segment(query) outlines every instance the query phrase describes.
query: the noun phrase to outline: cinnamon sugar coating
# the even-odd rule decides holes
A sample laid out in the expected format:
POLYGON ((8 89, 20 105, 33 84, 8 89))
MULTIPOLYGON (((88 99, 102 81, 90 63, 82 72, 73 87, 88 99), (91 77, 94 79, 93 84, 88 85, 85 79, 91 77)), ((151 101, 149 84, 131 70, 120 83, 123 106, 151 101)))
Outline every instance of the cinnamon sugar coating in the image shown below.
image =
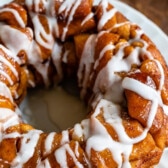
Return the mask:
POLYGON ((138 25, 131 22, 109 3, 105 0, 94 6, 92 0, 56 0, 47 1, 43 0, 16 0, 0 8, 0 113, 0 167, 8 168, 9 167, 57 167, 63 168, 68 167, 72 168, 107 167, 120 168, 144 168, 153 167, 158 164, 164 148, 168 146, 168 72, 166 63, 163 57, 157 48, 138 25), (45 133, 32 127, 31 125, 24 123, 18 112, 19 110, 18 105, 25 96, 29 87, 48 86, 73 78, 77 80, 80 91, 81 98, 86 104, 90 110, 89 115, 79 123, 75 124, 74 127, 60 132, 45 133))

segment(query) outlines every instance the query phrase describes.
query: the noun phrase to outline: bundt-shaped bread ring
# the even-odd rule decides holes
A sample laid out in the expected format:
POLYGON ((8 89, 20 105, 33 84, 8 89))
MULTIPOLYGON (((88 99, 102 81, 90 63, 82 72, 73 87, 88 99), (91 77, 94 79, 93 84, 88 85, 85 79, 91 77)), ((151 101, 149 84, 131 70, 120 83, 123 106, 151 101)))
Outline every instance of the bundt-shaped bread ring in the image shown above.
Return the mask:
POLYGON ((0 8, 0 96, 0 167, 7 168, 49 167, 56 168, 95 168, 121 168, 144 168, 153 167, 158 164, 163 152, 164 148, 168 146, 168 70, 164 59, 154 44, 144 33, 139 26, 129 21, 106 0, 101 0, 99 4, 95 5, 92 0, 16 0, 0 8), (54 83, 57 83, 70 78, 76 78, 80 91, 81 97, 86 103, 90 111, 87 117, 79 123, 75 124, 73 128, 70 128, 59 133, 54 132, 50 133, 45 133, 23 122, 18 106, 21 101, 25 96, 28 87, 35 87, 39 85, 48 86, 54 83))

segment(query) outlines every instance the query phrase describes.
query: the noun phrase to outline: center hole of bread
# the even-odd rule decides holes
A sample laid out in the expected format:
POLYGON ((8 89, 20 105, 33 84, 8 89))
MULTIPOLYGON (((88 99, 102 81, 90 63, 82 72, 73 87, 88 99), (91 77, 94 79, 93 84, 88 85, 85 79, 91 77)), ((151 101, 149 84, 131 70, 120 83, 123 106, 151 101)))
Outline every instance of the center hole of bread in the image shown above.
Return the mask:
POLYGON ((64 82, 63 85, 54 87, 49 89, 36 89, 28 91, 28 95, 27 96, 24 100, 21 105, 21 109, 23 118, 25 121, 33 126, 37 129, 44 130, 42 131, 49 132, 54 131, 58 132, 74 126, 75 123, 79 123, 86 116, 87 112, 86 107, 79 97, 79 93, 77 87, 72 80, 68 82, 64 82))

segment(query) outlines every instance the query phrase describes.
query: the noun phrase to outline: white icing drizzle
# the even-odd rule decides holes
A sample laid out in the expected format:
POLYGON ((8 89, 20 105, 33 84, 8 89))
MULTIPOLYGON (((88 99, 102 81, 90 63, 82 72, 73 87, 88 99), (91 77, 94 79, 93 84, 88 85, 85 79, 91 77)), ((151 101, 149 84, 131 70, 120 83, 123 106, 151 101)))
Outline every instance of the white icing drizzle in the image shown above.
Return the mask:
POLYGON ((12 64, 5 58, 1 56, 0 59, 1 63, 2 62, 10 68, 16 77, 18 77, 18 73, 12 64))
POLYGON ((7 85, 2 82, 0 82, 0 95, 6 97, 7 98, 12 102, 13 102, 13 98, 12 97, 11 92, 7 86, 5 86, 7 85))
POLYGON ((33 5, 33 1, 35 2, 37 0, 29 0, 25 0, 25 3, 29 10, 30 10, 31 6, 33 5))
POLYGON ((122 95, 123 91, 121 87, 121 79, 117 74, 116 76, 115 72, 128 71, 129 71, 131 66, 132 65, 128 64, 127 59, 123 59, 124 55, 124 49, 127 44, 125 43, 121 46, 118 52, 109 60, 107 64, 98 74, 95 81, 93 89, 94 93, 100 92, 104 91, 104 95, 101 95, 106 99, 111 100, 114 102, 120 102, 123 100, 122 95))
POLYGON ((111 10, 107 11, 107 8, 109 4, 107 0, 102 0, 101 3, 102 9, 103 7, 103 11, 102 14, 103 12, 101 19, 100 19, 97 27, 99 32, 101 30, 102 30, 103 27, 108 21, 110 19, 116 14, 117 10, 116 8, 112 8, 111 10))
POLYGON ((87 20, 88 22, 94 15, 94 13, 89 13, 82 22, 81 25, 83 26, 86 22, 87 24, 87 20))
MULTIPOLYGON (((31 10, 31 8, 34 4, 35 10, 36 13, 40 12, 39 5, 39 1, 35 0, 37 1, 26 1, 26 4, 30 10, 30 14, 35 30, 34 34, 35 36, 36 41, 45 48, 51 49, 52 51, 54 47, 54 52, 58 46, 54 44, 54 38, 53 40, 54 34, 51 34, 54 32, 56 37, 60 37, 59 28, 56 17, 52 18, 53 17, 46 17, 48 24, 51 33, 49 34, 46 33, 42 25, 41 24, 37 14, 32 13, 31 10)), ((38 47, 37 46, 36 42, 32 42, 34 43, 30 48, 28 54, 28 56, 30 64, 34 65, 34 66, 38 72, 42 75, 44 81, 48 86, 48 78, 45 76, 47 76, 48 64, 44 65, 40 65, 42 61, 39 57, 41 54, 40 48, 38 47), (34 60, 32 57, 32 52, 34 56, 34 60), (41 69, 43 69, 43 72, 41 72, 41 69), (35 44, 35 48, 34 45, 35 44)), ((74 2, 66 1, 63 2, 60 7, 58 13, 60 13, 65 10, 65 12, 68 17, 67 23, 63 30, 63 33, 61 38, 63 42, 64 41, 68 30, 69 25, 73 19, 73 17, 77 9, 81 2, 81 0, 76 1, 74 0, 74 2)), ((47 10, 47 13, 50 13, 49 11, 54 14, 53 10, 54 10, 52 5, 53 5, 54 2, 48 2, 50 1, 44 2, 46 1, 40 1, 47 10)), ((55 64, 57 69, 58 74, 60 74, 60 80, 62 77, 62 71, 60 68, 60 63, 58 63, 54 62, 54 66, 55 64)), ((54 54, 55 55, 54 58, 61 56, 58 54, 56 57, 57 51, 56 53, 52 54, 52 58, 54 54)))
POLYGON ((34 12, 39 13, 43 12, 41 11, 45 12, 45 14, 54 16, 55 12, 55 1, 51 0, 25 0, 25 3, 29 10, 31 11, 33 6, 34 6, 34 12), (43 5, 42 6, 42 9, 41 9, 39 4, 43 5))
MULTIPOLYGON (((132 150, 132 144, 128 143, 123 143, 125 139, 121 135, 121 143, 120 141, 118 142, 112 139, 112 138, 109 134, 106 129, 102 124, 96 117, 100 114, 101 110, 102 107, 104 111, 104 116, 107 121, 107 117, 108 115, 110 117, 108 121, 110 121, 110 123, 114 128, 117 128, 118 124, 121 126, 117 129, 116 130, 117 135, 125 134, 125 130, 123 128, 122 122, 120 116, 120 108, 116 105, 106 100, 102 99, 98 104, 95 109, 94 112, 90 118, 90 119, 83 120, 81 123, 81 128, 75 129, 73 134, 81 136, 82 133, 86 142, 86 151, 89 158, 91 157, 91 149, 93 149, 98 152, 102 151, 103 150, 108 149, 110 150, 112 154, 114 159, 118 165, 118 167, 129 168, 130 166, 129 160, 129 156, 132 150), (124 157, 124 160, 122 160, 122 153, 124 157), (122 128, 121 130, 120 127, 122 128)), ((103 165, 104 167, 107 165, 103 165)))
POLYGON ((18 136, 18 134, 17 133, 7 134, 5 132, 6 129, 12 126, 18 125, 20 123, 20 119, 17 114, 18 113, 16 113, 13 111, 7 108, 2 108, 1 106, 0 111, 0 143, 3 139, 10 138, 14 138, 18 136))
POLYGON ((56 150, 55 155, 55 157, 57 161, 60 165, 60 167, 68 168, 66 157, 66 150, 65 146, 62 147, 56 150))
MULTIPOLYGON (((8 66, 15 76, 17 79, 18 77, 18 73, 14 66, 8 61, 5 57, 1 56, 0 59, 1 62, 8 66)), ((14 59, 15 61, 16 56, 13 55, 15 54, 13 54, 3 46, 1 45, 0 44, 0 49, 2 49, 6 54, 7 52, 7 56, 14 59)))
POLYGON ((34 12, 38 13, 43 12, 40 10, 46 10, 47 8, 45 7, 49 5, 48 4, 51 2, 47 0, 48 1, 44 0, 25 0, 25 3, 29 10, 31 11, 33 7, 34 11, 34 12), (43 7, 43 9, 41 9, 39 4, 41 4, 43 7))
MULTIPOLYGON (((6 134, 4 135, 3 138, 4 139, 17 138, 19 138, 21 136, 20 133, 16 132, 12 132, 14 133, 6 134)), ((18 123, 19 123, 19 122, 18 121, 18 123)))
POLYGON ((28 60, 29 64, 33 65, 35 69, 40 73, 43 78, 43 80, 47 87, 49 84, 48 73, 49 61, 48 61, 44 63, 42 63, 42 58, 40 57, 41 53, 40 49, 36 42, 34 40, 30 45, 30 47, 28 51, 27 52, 28 60))
POLYGON ((68 63, 68 56, 70 51, 68 50, 66 50, 63 55, 62 58, 62 62, 67 63, 68 63))
MULTIPOLYGON (((158 106, 162 106, 165 111, 165 114, 168 115, 166 111, 168 108, 162 101, 161 92, 165 80, 163 67, 158 61, 154 59, 152 55, 148 50, 148 44, 141 37, 144 31, 136 30, 136 37, 126 42, 121 42, 119 50, 116 53, 108 62, 106 66, 102 68, 96 77, 93 89, 94 94, 99 93, 95 104, 99 102, 90 118, 84 120, 79 124, 74 125, 73 137, 83 138, 86 143, 86 149, 88 160, 91 158, 91 150, 93 149, 98 152, 107 149, 111 152, 114 160, 118 165, 119 168, 130 168, 129 158, 133 148, 133 145, 141 141, 146 138, 147 134, 151 127, 156 115, 158 106), (120 114, 122 109, 116 103, 122 103, 123 99, 123 89, 128 89, 136 93, 142 97, 152 102, 147 122, 147 126, 142 133, 142 134, 134 138, 130 138, 125 131, 120 114), (160 73, 160 81, 158 91, 134 79, 127 77, 123 79, 114 72, 129 72, 132 64, 140 65, 141 63, 139 57, 140 53, 147 55, 148 59, 155 61, 160 73), (105 122, 111 126, 115 131, 119 140, 117 141, 112 138, 103 124, 97 118, 98 114, 103 115, 105 122), (141 48, 136 48, 125 58, 124 51, 125 47, 130 46, 133 41, 140 41, 145 45, 141 48)), ((47 73, 48 73, 49 61, 42 65, 41 51, 38 44, 39 44, 48 49, 52 50, 52 54, 51 58, 56 68, 58 75, 62 78, 63 76, 61 66, 61 61, 68 63, 67 62, 68 51, 66 51, 62 57, 63 47, 54 41, 55 36, 63 41, 65 41, 69 26, 73 20, 75 13, 82 1, 82 0, 63 1, 59 9, 58 13, 65 12, 65 17, 67 17, 67 22, 61 37, 57 20, 46 16, 49 27, 49 34, 46 33, 40 21, 38 13, 44 10, 48 15, 55 16, 55 1, 39 0, 26 0, 26 5, 31 12, 33 6, 36 13, 29 12, 34 26, 34 34, 35 40, 33 40, 33 34, 31 29, 27 29, 31 35, 30 40, 25 34, 14 28, 3 25, 0 26, 0 38, 7 48, 0 45, 1 49, 6 52, 8 56, 19 63, 19 59, 15 56, 23 49, 27 53, 28 63, 34 66, 36 69, 42 76, 46 85, 48 85, 49 81, 47 73), (43 6, 43 9, 40 9, 40 2, 43 6), (18 44, 16 44, 12 39, 17 40, 18 44), (8 40, 7 35, 12 38, 8 40)), ((94 60, 96 44, 100 36, 107 32, 101 31, 106 23, 116 14, 117 10, 113 8, 107 12, 108 3, 106 0, 102 0, 100 4, 103 9, 103 14, 98 23, 98 35, 94 34, 89 36, 85 44, 79 64, 78 74, 79 85, 82 89, 81 94, 83 98, 85 96, 88 81, 91 80, 100 61, 106 52, 115 49, 114 44, 109 44, 104 47, 96 60, 94 60)), ((8 138, 21 138, 21 145, 16 157, 11 164, 12 168, 21 167, 33 157, 36 146, 43 131, 36 130, 32 130, 25 134, 21 134, 16 132, 7 134, 4 133, 8 127, 22 123, 16 111, 14 113, 11 109, 0 108, 0 140, 8 138)), ((54 156, 60 167, 68 168, 67 157, 67 153, 70 155, 76 167, 81 168, 85 167, 77 160, 80 156, 79 149, 79 143, 75 141, 75 150, 71 150, 69 131, 67 130, 62 132, 61 146, 54 151, 54 156)), ((45 154, 50 154, 54 137, 57 133, 51 133, 46 137, 44 146, 45 154)), ((6 97, 13 103, 13 99, 10 90, 4 83, 0 82, 0 95, 6 97)), ((12 13, 21 27, 26 27, 21 17, 15 9, 2 8, 0 12, 8 12, 12 13)), ((0 61, 10 68, 13 74, 18 78, 18 73, 16 69, 6 58, 1 56, 0 61)), ((42 161, 38 158, 37 167, 51 167, 48 158, 42 161)), ((89 13, 80 24, 83 25, 92 18, 95 14, 89 13)), ((2 75, 12 84, 13 82, 9 75, 1 70, 0 73, 2 75)), ((123 23, 117 24, 112 28, 116 28, 127 24, 132 24, 129 22, 125 22, 123 23)), ((101 157, 100 161, 104 167, 106 167, 105 162, 101 157)), ((91 167, 91 166, 88 161, 88 166, 91 167)))
POLYGON ((18 167, 22 167, 22 165, 28 161, 33 155, 35 151, 35 148, 37 144, 40 137, 40 135, 42 132, 43 131, 36 130, 32 130, 27 133, 28 134, 24 134, 20 137, 22 137, 21 146, 19 152, 18 152, 16 157, 12 162, 12 166, 13 168, 18 167))
POLYGON ((52 30, 55 34, 54 33, 55 37, 59 37, 60 35, 59 27, 58 23, 57 18, 52 18, 48 17, 50 23, 52 27, 52 30))
POLYGON ((54 140, 54 137, 56 133, 52 132, 54 133, 50 133, 47 137, 45 141, 45 154, 49 154, 51 152, 53 140, 54 140))
POLYGON ((60 81, 63 77, 63 74, 61 65, 62 49, 63 48, 62 45, 57 44, 59 43, 55 43, 53 48, 51 58, 54 64, 57 71, 57 73, 60 81))
POLYGON ((96 69, 98 67, 99 63, 99 62, 103 57, 106 52, 110 50, 112 50, 116 47, 112 44, 109 44, 104 47, 99 55, 99 57, 96 61, 94 65, 94 69, 96 69))
POLYGON ((69 142, 69 134, 68 130, 64 130, 66 131, 62 131, 62 135, 61 144, 62 145, 69 142))
MULTIPOLYGON (((26 31, 30 34, 28 35, 32 37, 31 38, 25 35, 25 33, 21 33, 23 32, 17 29, 7 25, 2 25, 4 26, 0 26, 0 38, 4 45, 15 55, 17 55, 20 51, 24 50, 26 53, 32 41, 33 35, 32 30, 30 28, 26 28, 26 31), (16 42, 17 40, 17 44, 16 42)), ((19 62, 18 57, 13 59, 18 60, 17 62, 19 62)))
POLYGON ((13 82, 11 78, 8 74, 4 72, 5 71, 0 69, 0 74, 5 77, 10 84, 11 85, 13 85, 13 82))
POLYGON ((122 84, 123 88, 130 90, 136 93, 145 99, 150 100, 152 103, 151 110, 150 110, 147 122, 147 129, 150 129, 152 125, 154 119, 157 111, 158 105, 162 106, 166 106, 163 103, 160 93, 161 92, 158 92, 154 89, 153 88, 146 85, 134 79, 130 78, 126 78, 124 79, 122 84))
MULTIPOLYGON (((16 62, 19 64, 19 60, 17 56, 14 54, 8 49, 2 45, 0 45, 0 49, 1 49, 11 58, 16 62)), ((16 70, 15 69, 13 73, 17 76, 17 74, 18 74, 16 70)))
MULTIPOLYGON (((48 21, 49 31, 49 35, 44 29, 44 28, 39 19, 39 15, 35 14, 32 14, 31 16, 34 27, 34 32, 36 41, 42 46, 45 48, 50 49, 48 50, 52 50, 54 43, 53 34, 52 36, 51 29, 51 23, 50 25, 48 21)), ((49 21, 49 18, 48 20, 46 16, 46 20, 49 21)))
POLYGON ((73 135, 74 137, 78 136, 76 137, 82 137, 83 136, 82 131, 82 129, 81 124, 77 123, 76 125, 75 123, 73 135))
POLYGON ((4 8, 0 9, 0 13, 7 12, 12 13, 12 15, 13 15, 20 26, 20 27, 24 28, 25 26, 25 24, 19 13, 18 14, 17 10, 9 8, 5 7, 7 8, 4 8))
POLYGON ((78 74, 77 72, 79 87, 83 87, 82 91, 81 92, 81 96, 83 97, 85 93, 84 87, 85 87, 88 81, 89 76, 91 69, 91 65, 93 64, 94 60, 95 47, 96 35, 91 35, 87 40, 85 44, 79 65, 78 74))
MULTIPOLYGON (((120 149, 125 148, 121 147, 124 144, 131 145, 129 150, 125 150, 124 159, 125 157, 126 162, 122 164, 121 155, 119 154, 120 157, 116 158, 115 156, 117 156, 116 151, 121 151, 116 149, 116 144, 113 142, 109 144, 115 144, 115 148, 112 150, 113 156, 120 167, 122 166, 126 167, 130 167, 129 161, 129 157, 131 150, 132 145, 139 142, 145 138, 148 132, 151 127, 157 111, 158 103, 165 109, 168 107, 163 104, 162 99, 160 96, 160 92, 163 86, 164 82, 164 71, 161 64, 157 60, 156 62, 161 74, 160 86, 159 87, 159 92, 149 87, 144 84, 140 84, 140 82, 133 82, 130 86, 130 82, 126 85, 127 78, 124 79, 123 84, 121 79, 115 75, 115 72, 120 72, 124 71, 128 72, 130 69, 132 64, 140 65, 139 54, 143 54, 147 55, 149 59, 154 60, 152 55, 148 50, 148 45, 145 41, 141 39, 143 32, 142 30, 136 30, 137 36, 133 39, 132 39, 127 43, 123 43, 118 51, 112 58, 108 63, 106 67, 101 70, 96 78, 95 84, 93 90, 96 93, 101 91, 96 89, 101 88, 101 81, 102 83, 102 87, 106 88, 106 95, 102 96, 105 98, 116 102, 116 95, 120 95, 119 96, 118 100, 121 101, 123 96, 123 89, 128 88, 143 97, 147 99, 152 101, 152 105, 151 109, 147 123, 147 128, 145 128, 143 132, 140 136, 133 138, 129 138, 124 129, 121 121, 122 121, 120 117, 118 117, 118 122, 116 121, 116 117, 114 124, 111 120, 106 122, 110 122, 117 133, 121 144, 120 149), (129 45, 135 40, 140 41, 144 44, 144 47, 133 50, 127 58, 123 58, 124 56, 124 48, 129 45), (108 96, 114 95, 115 99, 108 96), (110 91, 111 87, 114 90, 110 91), (115 126, 115 122, 117 122, 115 126), (129 151, 128 153, 125 151, 129 151), (109 88, 108 86, 109 83, 109 88)), ((106 146, 103 148, 102 146, 109 143, 107 142, 103 142, 111 138, 109 138, 104 135, 106 131, 96 118, 91 118, 90 122, 94 122, 94 128, 98 128, 98 129, 90 131, 84 128, 83 123, 88 128, 92 128, 92 126, 88 126, 88 120, 84 120, 81 124, 83 127, 77 124, 74 128, 74 136, 82 137, 82 132, 85 138, 90 137, 92 138, 88 141, 87 139, 87 150, 89 155, 92 148, 96 150, 100 151, 107 148, 111 148, 106 146), (99 132, 103 132, 103 135, 97 136, 90 135, 89 132, 95 133, 99 132), (100 144, 94 144, 94 142, 100 142, 100 144)), ((107 45, 101 52, 94 66, 94 70, 98 66, 98 62, 100 58, 102 58, 105 52, 114 48, 107 45)), ((87 52, 91 51, 90 43, 86 44, 82 53, 86 53, 86 55, 90 55, 87 52)), ((88 62, 86 63, 81 59, 79 70, 78 72, 84 72, 82 67, 88 66, 88 62)), ((78 76, 79 80, 83 76, 79 73, 78 76)), ((87 81, 81 86, 85 87, 87 85, 87 81)), ((82 54, 82 59, 84 56, 85 54, 82 54)), ((106 105, 102 105, 102 107, 106 107, 106 105)), ((83 81, 87 80, 84 77, 83 81)), ((95 45, 93 42, 92 44, 94 47, 95 45)), ((117 25, 118 27, 123 25, 117 25)), ((88 76, 91 76, 88 72, 88 76)), ((108 114, 106 111, 104 114, 108 114)), ((98 98, 102 98, 101 96, 98 98)))
POLYGON ((79 150, 78 152, 79 146, 79 144, 76 140, 75 142, 75 153, 76 157, 79 157, 80 155, 79 150))
POLYGON ((111 29, 111 30, 115 28, 121 27, 128 24, 129 25, 135 25, 129 21, 125 21, 125 22, 118 23, 114 25, 111 29))
MULTIPOLYGON (((142 49, 144 53, 146 50, 144 49, 138 48, 131 53, 127 58, 123 59, 124 55, 124 48, 130 45, 130 44, 133 40, 132 41, 120 43, 120 48, 116 54, 112 57, 105 67, 101 70, 96 78, 93 90, 96 93, 102 90, 106 92, 105 93, 103 97, 109 100, 116 101, 118 102, 122 100, 122 92, 123 92, 121 88, 121 78, 117 75, 115 75, 115 72, 129 71, 131 67, 132 64, 135 64, 140 65, 139 55, 142 51, 142 49), (117 94, 111 94, 114 93, 117 92, 117 94), (113 98, 112 95, 116 95, 113 98)), ((90 36, 85 44, 81 58, 79 66, 78 74, 79 84, 82 87, 81 96, 84 97, 86 91, 85 88, 87 87, 87 83, 89 79, 89 78, 93 76, 94 72, 95 71, 91 72, 91 65, 93 64, 94 60, 94 51, 96 43, 96 42, 102 34, 107 33, 105 31, 98 33, 97 38, 95 34, 90 36)), ((102 49, 98 58, 94 64, 94 70, 99 65, 99 61, 104 55, 108 50, 113 50, 115 47, 111 44, 109 44, 102 49)), ((138 36, 136 36, 134 40, 141 36, 139 31, 138 36)), ((99 96, 100 99, 103 96, 99 96)))
POLYGON ((43 64, 41 63, 35 64, 38 66, 36 68, 39 73, 41 74, 44 81, 45 86, 49 86, 50 81, 49 83, 48 72, 48 70, 50 62, 48 60, 47 62, 43 64))
MULTIPOLYGON (((12 48, 11 49, 16 54, 16 48, 17 50, 17 54, 20 50, 20 48, 22 47, 27 51, 28 61, 31 65, 33 65, 43 78, 44 82, 48 85, 49 81, 47 77, 46 76, 48 69, 48 64, 42 65, 40 65, 43 61, 40 56, 41 54, 41 50, 38 46, 38 43, 39 44, 45 48, 52 50, 53 50, 54 47, 55 49, 54 40, 55 37, 59 37, 64 41, 68 30, 68 28, 74 17, 74 15, 77 9, 81 3, 83 1, 79 0, 67 1, 63 1, 58 11, 58 14, 65 11, 65 17, 67 17, 67 21, 66 25, 63 29, 62 37, 60 37, 59 26, 58 27, 57 19, 55 16, 55 2, 53 1, 38 0, 32 1, 26 0, 25 3, 28 9, 29 9, 29 13, 34 26, 34 36, 36 41, 33 40, 29 46, 27 40, 26 41, 22 35, 19 40, 23 40, 25 45, 23 45, 29 48, 27 49, 23 47, 24 46, 18 47, 20 46, 16 44, 14 45, 17 45, 12 48), (49 32, 51 33, 47 34, 39 19, 39 13, 42 11, 40 10, 44 10, 45 13, 50 16, 45 16, 48 23, 49 28, 49 32), (36 13, 36 14, 31 11, 33 7, 36 13), (39 4, 41 4, 43 9, 42 9, 41 9, 39 4), (41 69, 43 69, 43 72, 41 72, 41 69)), ((59 75, 60 73, 60 80, 62 77, 62 71, 60 67, 60 63, 55 62, 54 65, 56 65, 57 71, 59 75)), ((87 21, 92 17, 93 13, 90 16, 90 14, 83 20, 87 21)), ((8 43, 7 43, 7 45, 13 45, 8 43)), ((14 30, 12 30, 14 36, 14 30)), ((13 39, 16 39, 11 37, 13 36, 9 36, 13 39)), ((4 39, 8 39, 6 38, 4 37, 4 39)), ((56 54, 54 54, 55 56, 56 58, 56 54)), ((21 33, 16 33, 19 34, 21 33)), ((18 36, 17 39, 19 38, 18 36)))
POLYGON ((66 25, 63 29, 63 33, 61 39, 63 41, 65 41, 66 33, 67 35, 68 28, 70 24, 73 19, 73 17, 76 11, 82 0, 75 0, 67 1, 68 0, 64 1, 63 2, 60 7, 59 9, 59 13, 60 13, 65 10, 65 16, 69 15, 68 16, 68 20, 66 25))
MULTIPOLYGON (((11 126, 19 124, 20 120, 17 114, 11 110, 7 108, 0 108, 0 131, 1 133, 11 126)), ((2 139, 1 135, 2 136, 0 133, 1 137, 0 135, 0 140, 2 140, 2 139)))
POLYGON ((40 2, 45 2, 42 0, 43 1, 39 0, 35 0, 34 4, 35 8, 35 11, 39 12, 38 11, 40 12, 40 8, 38 7, 40 7, 39 3, 40 5, 40 2))
POLYGON ((74 152, 72 150, 69 144, 66 144, 56 150, 55 153, 55 157, 57 161, 60 165, 60 167, 64 168, 68 168, 67 161, 67 157, 66 153, 68 153, 72 158, 74 162, 76 167, 79 168, 83 168, 84 166, 80 163, 76 157, 74 152))

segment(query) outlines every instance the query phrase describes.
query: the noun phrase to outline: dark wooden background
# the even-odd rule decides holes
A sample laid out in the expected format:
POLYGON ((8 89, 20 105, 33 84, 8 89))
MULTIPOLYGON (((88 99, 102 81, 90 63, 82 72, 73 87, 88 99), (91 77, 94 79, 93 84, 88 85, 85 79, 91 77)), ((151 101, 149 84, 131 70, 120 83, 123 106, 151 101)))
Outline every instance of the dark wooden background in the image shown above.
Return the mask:
POLYGON ((145 15, 151 20, 154 22, 168 35, 168 0, 120 0, 123 2, 129 5, 138 10, 145 15))

